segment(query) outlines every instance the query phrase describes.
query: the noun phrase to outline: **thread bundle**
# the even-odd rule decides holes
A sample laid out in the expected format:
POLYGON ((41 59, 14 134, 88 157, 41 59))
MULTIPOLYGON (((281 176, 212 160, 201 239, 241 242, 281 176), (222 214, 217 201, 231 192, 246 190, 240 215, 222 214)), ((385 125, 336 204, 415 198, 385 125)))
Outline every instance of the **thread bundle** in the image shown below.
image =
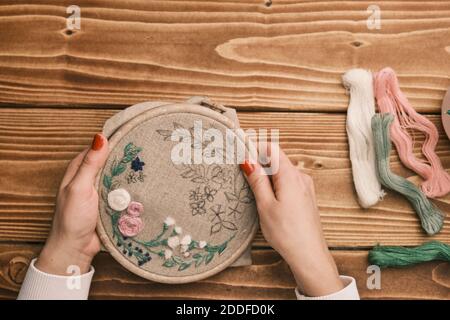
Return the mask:
MULTIPOLYGON (((412 107, 406 97, 400 90, 397 77, 392 69, 386 68, 376 74, 372 82, 371 72, 360 69, 353 69, 344 74, 343 83, 350 93, 350 100, 347 115, 347 129, 354 182, 360 205, 367 208, 377 203, 384 193, 380 184, 401 194, 410 202, 419 217, 422 227, 428 235, 433 235, 440 231, 444 223, 444 214, 426 198, 444 196, 450 192, 450 176, 443 167, 435 151, 438 139, 438 132, 435 126, 425 117, 416 112, 412 107), (424 180, 421 186, 422 191, 409 181, 391 172, 390 164, 391 138, 395 145, 400 158, 405 165, 421 176, 424 180), (426 136, 421 150, 427 161, 416 158, 413 153, 414 142, 407 130, 418 130, 426 136), (373 96, 375 96, 380 114, 375 114, 373 96)), ((383 267, 392 267, 407 266, 423 262, 435 260, 450 261, 450 246, 437 241, 432 241, 415 248, 409 248, 394 246, 377 246, 369 252, 369 263, 383 267)))
POLYGON ((438 241, 431 241, 414 248, 408 248, 396 246, 376 246, 370 251, 368 256, 370 264, 377 265, 382 268, 385 267, 405 267, 424 262, 432 261, 434 260, 450 262, 450 246, 438 241))
POLYGON ((430 235, 436 234, 442 228, 444 220, 444 216, 425 196, 414 184, 400 176, 396 175, 390 171, 389 156, 391 151, 390 132, 391 124, 394 120, 394 116, 391 113, 375 114, 372 119, 372 127, 374 138, 378 172, 381 183, 388 188, 398 192, 406 197, 413 206, 421 221, 422 228, 430 235))
POLYGON ((390 68, 384 68, 375 75, 375 95, 380 112, 395 114, 395 118, 391 130, 391 138, 395 145, 401 160, 406 166, 421 176, 424 180, 421 186, 424 193, 430 198, 445 196, 450 190, 450 176, 443 167, 435 151, 438 139, 438 132, 433 123, 423 116, 416 112, 400 89, 397 77, 394 71, 390 68), (415 157, 413 153, 413 143, 407 129, 419 130, 425 134, 425 141, 422 147, 422 151, 427 161, 423 161, 415 157))
POLYGON ((373 90, 373 78, 371 72, 361 69, 351 69, 343 75, 342 79, 345 87, 349 90, 350 96, 350 100, 347 114, 346 127, 349 143, 350 156, 353 178, 360 205, 364 208, 368 208, 376 204, 385 195, 377 176, 374 145, 371 124, 371 119, 375 112, 375 108, 373 90))

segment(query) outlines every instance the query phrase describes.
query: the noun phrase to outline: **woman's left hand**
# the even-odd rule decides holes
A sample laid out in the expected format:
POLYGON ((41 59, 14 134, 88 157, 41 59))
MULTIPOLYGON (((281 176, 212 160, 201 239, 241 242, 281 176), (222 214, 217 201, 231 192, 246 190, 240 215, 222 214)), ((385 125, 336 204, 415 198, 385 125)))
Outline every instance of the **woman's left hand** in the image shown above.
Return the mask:
POLYGON ((57 197, 56 208, 51 231, 46 243, 35 265, 40 270, 47 273, 59 275, 65 275, 72 274, 73 270, 67 269, 71 267, 78 267, 81 274, 88 272, 93 258, 100 250, 100 241, 95 231, 98 214, 98 195, 94 185, 97 174, 104 164, 108 155, 108 141, 102 134, 96 134, 93 140, 91 148, 81 153, 71 161, 62 180, 57 197))

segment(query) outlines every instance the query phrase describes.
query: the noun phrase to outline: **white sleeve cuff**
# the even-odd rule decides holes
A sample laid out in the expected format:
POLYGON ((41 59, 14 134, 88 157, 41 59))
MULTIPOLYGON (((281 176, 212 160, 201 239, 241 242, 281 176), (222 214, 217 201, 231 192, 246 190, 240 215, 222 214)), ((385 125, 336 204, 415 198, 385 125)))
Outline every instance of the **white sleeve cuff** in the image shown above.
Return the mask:
POLYGON ((65 276, 48 274, 39 270, 35 267, 36 258, 31 261, 17 299, 20 300, 86 300, 88 297, 91 281, 94 273, 94 269, 91 265, 89 272, 81 275, 77 275, 65 276))
POLYGON ((360 299, 358 291, 356 286, 356 282, 354 278, 346 276, 340 276, 341 280, 345 286, 343 289, 337 292, 324 296, 312 297, 308 297, 299 293, 298 289, 294 289, 298 300, 358 300, 360 299))

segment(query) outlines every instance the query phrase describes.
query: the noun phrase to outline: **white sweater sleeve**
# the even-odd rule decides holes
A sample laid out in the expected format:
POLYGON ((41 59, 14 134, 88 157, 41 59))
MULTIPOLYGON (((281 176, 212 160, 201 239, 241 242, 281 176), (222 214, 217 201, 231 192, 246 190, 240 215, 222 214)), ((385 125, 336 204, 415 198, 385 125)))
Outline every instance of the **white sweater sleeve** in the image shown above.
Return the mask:
POLYGON ((358 291, 356 286, 356 282, 354 278, 346 276, 340 276, 341 281, 344 283, 345 287, 341 290, 337 292, 324 296, 313 297, 309 297, 302 295, 296 288, 295 291, 298 300, 358 300, 360 299, 358 291))
MULTIPOLYGON (((78 276, 64 276, 48 274, 37 269, 34 264, 37 259, 33 259, 31 262, 23 283, 17 298, 19 300, 84 300, 88 298, 91 281, 95 270, 92 266, 89 272, 78 276)), ((359 296, 355 279, 351 277, 343 276, 339 276, 345 286, 342 290, 325 296, 313 297, 309 297, 302 295, 296 288, 295 292, 298 300, 359 300, 359 296)))
POLYGON ((91 281, 94 273, 94 269, 91 265, 90 272, 80 275, 64 276, 48 274, 39 270, 35 267, 35 263, 36 259, 33 259, 28 269, 17 299, 20 300, 86 300, 88 297, 91 281))

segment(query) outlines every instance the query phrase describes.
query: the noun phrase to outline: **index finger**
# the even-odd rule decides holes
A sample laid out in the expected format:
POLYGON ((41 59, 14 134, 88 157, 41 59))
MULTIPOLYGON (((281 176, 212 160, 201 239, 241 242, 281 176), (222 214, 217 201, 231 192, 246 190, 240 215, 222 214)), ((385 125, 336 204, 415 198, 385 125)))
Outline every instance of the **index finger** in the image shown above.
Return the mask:
POLYGON ((277 200, 281 200, 292 193, 295 192, 294 183, 297 183, 298 175, 298 171, 284 152, 279 146, 278 144, 271 143, 269 146, 268 152, 270 155, 270 166, 274 170, 271 177, 275 194, 277 200))

